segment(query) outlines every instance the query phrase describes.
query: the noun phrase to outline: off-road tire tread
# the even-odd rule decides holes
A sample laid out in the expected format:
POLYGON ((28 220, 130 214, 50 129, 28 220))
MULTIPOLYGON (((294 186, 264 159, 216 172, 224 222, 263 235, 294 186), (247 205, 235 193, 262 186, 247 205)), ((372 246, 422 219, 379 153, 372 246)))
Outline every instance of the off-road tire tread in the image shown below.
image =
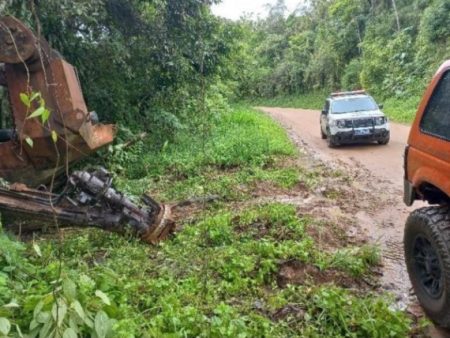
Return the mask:
MULTIPOLYGON (((427 225, 430 231, 432 240, 436 245, 435 249, 440 256, 443 265, 444 285, 444 291, 446 294, 445 307, 439 314, 432 314, 424 308, 425 311, 432 320, 438 325, 446 328, 450 327, 450 210, 449 206, 433 206, 418 209, 411 213, 407 220, 405 228, 405 240, 410 227, 417 222, 420 222, 427 225)), ((412 272, 408 262, 406 262, 411 281, 413 284, 412 272)), ((404 243, 405 251, 405 259, 408 260, 406 249, 406 242, 404 243)))

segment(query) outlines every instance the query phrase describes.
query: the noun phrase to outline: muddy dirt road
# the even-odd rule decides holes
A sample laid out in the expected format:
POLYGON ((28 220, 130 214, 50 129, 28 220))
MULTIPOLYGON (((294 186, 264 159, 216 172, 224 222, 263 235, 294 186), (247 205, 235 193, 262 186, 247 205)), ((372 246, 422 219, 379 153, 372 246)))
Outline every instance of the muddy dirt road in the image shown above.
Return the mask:
POLYGON ((326 162, 338 159, 352 165, 360 165, 368 169, 374 175, 384 180, 390 181, 393 186, 402 189, 403 181, 403 154, 409 131, 409 126, 391 123, 391 140, 389 144, 385 146, 379 146, 377 143, 365 145, 350 145, 333 149, 328 148, 326 142, 321 139, 319 126, 320 112, 312 110, 273 108, 261 108, 264 112, 269 113, 283 124, 286 128, 292 128, 299 136, 318 157, 326 162))
MULTIPOLYGON (((369 240, 380 245, 383 259, 383 274, 381 281, 383 289, 393 292, 397 298, 397 304, 399 308, 408 308, 409 312, 421 314, 411 293, 411 288, 404 263, 403 256, 403 229, 407 216, 412 209, 425 205, 417 202, 413 208, 407 208, 402 202, 403 176, 403 155, 409 132, 409 126, 391 123, 391 140, 388 145, 368 144, 348 145, 332 149, 328 148, 326 141, 321 139, 319 123, 320 111, 297 109, 260 107, 259 109, 270 115, 277 120, 293 135, 301 142, 300 147, 326 165, 345 172, 363 172, 363 174, 356 174, 356 178, 353 184, 357 184, 367 190, 366 203, 370 206, 361 210, 355 207, 354 220, 369 240), (370 207, 372 197, 374 206, 370 207), (384 202, 378 204, 378 199, 384 202)), ((431 337, 449 337, 433 331, 431 337)))

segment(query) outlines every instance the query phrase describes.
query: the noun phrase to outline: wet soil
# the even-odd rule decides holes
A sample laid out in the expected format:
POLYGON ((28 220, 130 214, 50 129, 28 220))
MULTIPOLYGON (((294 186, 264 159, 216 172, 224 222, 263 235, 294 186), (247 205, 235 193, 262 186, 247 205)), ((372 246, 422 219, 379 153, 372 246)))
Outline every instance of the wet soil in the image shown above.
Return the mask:
POLYGON ((304 285, 310 283, 315 285, 330 284, 330 283, 346 288, 353 288, 357 287, 361 289, 368 289, 368 286, 372 286, 370 282, 360 278, 360 279, 350 277, 346 274, 340 271, 331 269, 321 270, 317 267, 312 265, 295 260, 290 260, 285 262, 280 263, 277 275, 277 283, 279 287, 283 288, 290 284, 291 285, 304 285))
MULTIPOLYGON (((403 230, 406 219, 411 211, 426 204, 417 203, 410 209, 403 204, 403 155, 409 132, 409 126, 391 123, 391 142, 387 145, 367 144, 346 145, 330 149, 320 135, 320 112, 312 110, 259 107, 259 109, 271 116, 287 129, 288 133, 298 146, 301 152, 306 153, 314 166, 322 165, 341 173, 348 178, 340 180, 330 177, 329 182, 324 181, 313 196, 289 202, 297 204, 308 213, 345 226, 348 240, 354 237, 356 241, 366 240, 380 245, 383 265, 380 281, 380 288, 394 294, 396 298, 396 307, 403 309, 418 317, 423 316, 412 291, 403 258, 403 230), (334 198, 336 203, 330 203, 334 198)), ((441 332, 433 328, 429 334, 430 337, 450 337, 449 333, 441 332)), ((285 201, 289 201, 289 196, 285 196, 285 201)))

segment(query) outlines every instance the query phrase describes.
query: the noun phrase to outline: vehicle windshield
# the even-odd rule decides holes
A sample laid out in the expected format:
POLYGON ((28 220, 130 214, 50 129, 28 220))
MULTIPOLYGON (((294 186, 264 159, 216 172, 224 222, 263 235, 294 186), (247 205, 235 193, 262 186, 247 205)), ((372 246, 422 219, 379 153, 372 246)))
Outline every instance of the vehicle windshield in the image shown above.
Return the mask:
POLYGON ((331 109, 332 114, 338 114, 354 112, 375 110, 379 108, 371 97, 358 97, 356 98, 349 98, 336 100, 332 102, 331 109))

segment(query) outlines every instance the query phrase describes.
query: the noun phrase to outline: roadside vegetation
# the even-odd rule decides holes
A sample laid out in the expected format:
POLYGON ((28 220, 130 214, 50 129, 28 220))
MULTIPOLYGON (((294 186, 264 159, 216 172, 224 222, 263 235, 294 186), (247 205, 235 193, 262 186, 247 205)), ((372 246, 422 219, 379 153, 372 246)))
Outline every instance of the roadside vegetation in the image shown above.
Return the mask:
POLYGON ((265 201, 261 199, 277 194, 312 192, 324 177, 320 170, 307 169, 296 162, 299 155, 283 130, 266 116, 244 107, 235 107, 219 117, 207 135, 187 133, 158 152, 152 150, 152 145, 143 141, 120 156, 114 156, 110 168, 115 170, 121 187, 137 194, 149 190, 159 198, 171 201, 211 194, 219 195, 215 202, 196 206, 189 210, 190 217, 180 217, 177 235, 154 247, 149 247, 138 240, 91 229, 66 230, 58 235, 38 235, 21 244, 4 233, 0 234, 1 249, 0 260, 0 328, 4 334, 6 327, 12 336, 29 333, 35 337, 89 335, 100 337, 166 336, 183 337, 326 336, 403 337, 410 331, 411 321, 406 314, 393 308, 393 300, 357 280, 373 279, 372 270, 379 262, 378 249, 366 245, 324 247, 311 229, 323 226, 320 221, 307 214, 299 214, 293 204, 265 201))
MULTIPOLYGON (((381 263, 377 248, 353 240, 350 246, 345 227, 301 209, 288 198, 308 199, 325 180, 341 177, 346 184, 351 179, 325 168, 308 166, 308 158, 298 152, 282 128, 265 115, 235 102, 320 109, 329 90, 365 87, 383 104, 393 119, 408 122, 428 76, 448 53, 448 8, 446 0, 420 1, 397 0, 400 28, 389 1, 364 1, 360 0, 310 1, 310 6, 286 18, 282 0, 271 9, 268 19, 232 22, 212 16, 210 5, 218 1, 178 0, 125 0, 34 1, 8 0, 0 2, 0 14, 13 14, 41 34, 77 69, 87 103, 106 122, 117 122, 119 131, 115 144, 79 166, 103 165, 113 173, 117 187, 136 198, 146 192, 160 201, 175 203, 187 200, 191 203, 175 208, 178 229, 174 236, 152 248, 135 239, 90 229, 70 229, 16 238, 0 230, 0 336, 23 337, 238 337, 405 337, 414 330, 414 323, 405 312, 395 308, 395 299, 377 289, 375 268, 381 263), (121 145, 143 131, 149 135, 126 149, 121 145)), ((339 190, 326 193, 323 201, 333 204, 346 198, 339 190)), ((2 90, 0 105, 4 113, 10 101, 2 90)), ((8 127, 1 118, 0 128, 8 127)))
POLYGON ((246 48, 242 54, 252 66, 241 80, 241 92, 261 103, 295 107, 321 109, 326 95, 333 91, 359 89, 364 88, 380 102, 385 104, 385 111, 392 120, 403 122, 411 122, 415 115, 418 103, 426 86, 439 65, 445 60, 450 58, 450 3, 446 0, 406 0, 384 1, 346 0, 325 1, 319 0, 311 1, 288 17, 283 0, 279 0, 270 10, 268 18, 255 21, 243 18, 241 23, 246 48), (315 95, 316 91, 325 93, 320 99, 315 95))
MULTIPOLYGON (((312 93, 298 94, 292 94, 288 96, 276 96, 272 98, 259 98, 246 101, 253 106, 264 106, 288 108, 296 108, 318 110, 322 110, 324 105, 325 99, 329 96, 330 92, 310 92, 312 93)), ((416 113, 421 97, 417 96, 401 99, 393 97, 387 98, 384 100, 375 98, 378 104, 383 104, 383 110, 389 118, 393 121, 401 123, 411 123, 416 113)))

